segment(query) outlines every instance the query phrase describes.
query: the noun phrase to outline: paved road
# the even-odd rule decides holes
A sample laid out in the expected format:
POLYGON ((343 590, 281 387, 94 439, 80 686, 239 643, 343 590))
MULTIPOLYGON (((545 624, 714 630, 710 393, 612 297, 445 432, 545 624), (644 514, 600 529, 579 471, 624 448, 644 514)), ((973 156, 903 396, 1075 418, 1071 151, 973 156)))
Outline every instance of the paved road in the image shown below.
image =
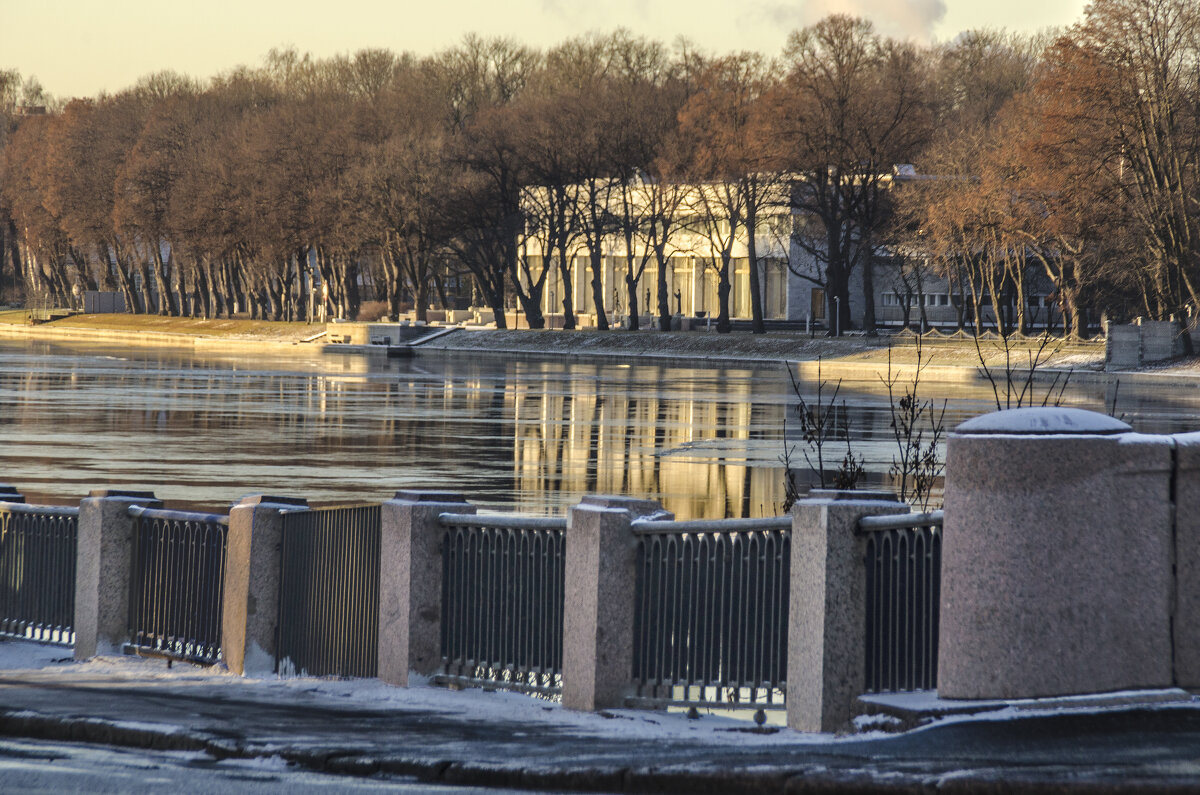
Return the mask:
MULTIPOLYGON (((1029 715, 1010 720, 960 719, 900 735, 837 741, 786 732, 761 739, 728 733, 729 744, 697 743, 678 735, 649 736, 635 732, 646 713, 614 713, 605 730, 581 729, 562 721, 513 720, 483 708, 493 696, 479 692, 458 694, 461 708, 442 710, 418 703, 367 704, 314 685, 310 690, 270 683, 239 686, 153 679, 134 681, 97 676, 65 677, 38 671, 0 672, 0 735, 95 742, 191 753, 191 758, 161 768, 183 774, 204 767, 232 779, 246 772, 248 785, 273 783, 253 776, 282 774, 235 760, 285 760, 307 771, 366 776, 410 777, 424 788, 437 784, 572 790, 646 791, 799 792, 862 787, 911 791, 992 785, 1050 791, 1147 787, 1159 791, 1200 789, 1200 706, 1192 704, 1133 707, 1102 712, 1029 715)), ((168 774, 155 767, 144 769, 146 779, 168 774)), ((137 767, 128 767, 129 780, 137 780, 137 767)))
POLYGON ((23 740, 0 740, 0 791, 28 793, 144 793, 185 792, 197 795, 235 793, 277 793, 285 789, 291 793, 375 792, 426 793, 433 795, 458 795, 514 793, 518 791, 431 784, 404 777, 363 778, 307 771, 277 758, 242 760, 218 760, 204 753, 123 748, 81 743, 23 740))

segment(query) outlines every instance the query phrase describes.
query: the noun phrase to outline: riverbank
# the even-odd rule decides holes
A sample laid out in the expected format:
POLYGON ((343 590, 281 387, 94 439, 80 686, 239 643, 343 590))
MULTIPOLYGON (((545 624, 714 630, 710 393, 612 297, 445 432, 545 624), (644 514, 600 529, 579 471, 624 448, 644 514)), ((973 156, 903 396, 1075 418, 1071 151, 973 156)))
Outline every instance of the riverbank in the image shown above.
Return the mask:
POLYGON ((210 320, 143 315, 112 314, 74 315, 52 321, 30 325, 25 322, 25 312, 18 310, 0 311, 0 338, 29 339, 33 340, 182 348, 276 350, 311 344, 310 340, 325 329, 322 324, 275 322, 230 319, 210 320))
MULTIPOLYGON (((1103 372, 1104 343, 1052 343, 1041 351, 1037 341, 1020 341, 1006 346, 999 340, 939 339, 916 345, 911 336, 848 336, 835 339, 796 332, 773 331, 759 336, 742 331, 720 336, 714 332, 596 331, 456 329, 399 350, 421 357, 502 357, 506 359, 549 359, 621 363, 633 361, 686 366, 767 366, 788 361, 805 377, 814 377, 819 366, 822 377, 875 381, 890 368, 895 376, 908 379, 920 361, 924 379, 947 381, 976 381, 981 378, 980 360, 1002 377, 1006 368, 1024 372, 1034 361, 1040 378, 1060 378, 1069 371, 1073 381, 1145 380, 1156 383, 1173 380, 1173 376, 1200 376, 1200 356, 1118 374, 1103 372)), ((323 325, 242 320, 207 320, 140 315, 77 315, 37 325, 25 325, 21 311, 0 312, 0 337, 79 343, 174 347, 208 350, 284 353, 308 356, 327 354, 387 354, 388 346, 331 344, 324 341, 323 325)))

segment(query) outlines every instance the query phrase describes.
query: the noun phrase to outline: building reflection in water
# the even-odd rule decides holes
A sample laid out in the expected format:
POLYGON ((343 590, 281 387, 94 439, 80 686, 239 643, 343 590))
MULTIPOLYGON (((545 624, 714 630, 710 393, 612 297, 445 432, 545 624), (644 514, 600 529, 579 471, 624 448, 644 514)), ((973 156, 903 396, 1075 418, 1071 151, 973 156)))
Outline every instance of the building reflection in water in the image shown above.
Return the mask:
POLYGON ((453 489, 487 508, 557 514, 588 492, 657 497, 681 518, 761 515, 775 512, 784 496, 778 455, 783 407, 782 379, 755 371, 583 365, 537 362, 391 361, 354 356, 277 359, 99 348, 84 351, 46 346, 0 345, 0 415, 5 431, 6 476, 30 495, 72 500, 94 487, 150 489, 176 507, 218 507, 250 491, 302 496, 319 503, 385 499, 400 488, 453 489))
MULTIPOLYGON (((151 489, 174 507, 220 508, 249 492, 301 496, 319 504, 380 501, 402 488, 456 490, 486 509, 558 514, 589 492, 656 498, 682 519, 774 515, 784 502, 783 447, 785 413, 795 402, 783 368, 711 368, 427 358, 396 361, 358 356, 258 357, 104 348, 82 349, 0 342, 0 420, 5 470, 0 480, 14 483, 34 501, 74 501, 93 488, 151 489)), ((868 380, 841 386, 856 452, 865 455, 872 484, 884 484, 896 443, 891 437, 886 395, 879 383, 868 380)), ((1195 429, 1200 401, 1194 390, 1121 390, 1120 409, 1137 430, 1161 433, 1195 429)), ((950 399, 946 426, 994 408, 990 387, 928 383, 927 388, 950 399)), ((1112 397, 1106 386, 1072 385, 1065 394, 1068 404, 1103 410, 1112 397)), ((796 427, 788 426, 787 437, 797 448, 796 427)), ((805 467, 798 449, 792 465, 805 467)))
POLYGON ((784 499, 784 484, 778 458, 784 408, 777 377, 768 379, 764 403, 753 395, 754 371, 709 371, 698 378, 694 369, 573 365, 567 374, 579 389, 553 389, 533 379, 517 378, 509 391, 515 425, 513 456, 517 488, 528 508, 536 509, 543 493, 571 495, 569 502, 588 492, 653 496, 680 518, 720 518, 776 514, 784 499), (658 389, 644 389, 647 384, 663 385, 658 389))

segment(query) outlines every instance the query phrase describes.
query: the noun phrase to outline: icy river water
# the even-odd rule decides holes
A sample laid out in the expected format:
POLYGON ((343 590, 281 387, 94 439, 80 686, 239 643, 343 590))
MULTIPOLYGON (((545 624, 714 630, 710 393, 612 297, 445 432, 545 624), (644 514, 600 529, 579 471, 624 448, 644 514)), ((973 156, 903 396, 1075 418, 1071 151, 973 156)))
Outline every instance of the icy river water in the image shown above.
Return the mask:
MULTIPOLYGON (((354 355, 270 356, 0 342, 0 482, 12 483, 33 502, 73 503, 93 488, 150 489, 170 507, 218 509, 249 493, 298 496, 317 504, 381 501, 399 489, 422 488, 458 491, 485 509, 557 514, 588 492, 655 497, 682 519, 774 515, 784 500, 783 452, 786 417, 795 400, 783 365, 737 368, 521 361, 421 358, 400 361, 354 355)), ((1140 432, 1200 431, 1199 379, 1185 386, 1119 387, 1116 410, 1140 432)), ((896 445, 890 438, 887 394, 876 379, 841 383, 852 440, 875 480, 885 477, 896 445)), ((948 402, 945 427, 994 408, 990 386, 925 381, 924 395, 948 402)), ((1065 390, 1064 404, 1104 411, 1113 400, 1113 386, 1076 384, 1065 390)), ((792 437, 793 465, 804 466, 801 441, 792 437)), ((815 384, 804 384, 808 399, 815 398, 815 384)))

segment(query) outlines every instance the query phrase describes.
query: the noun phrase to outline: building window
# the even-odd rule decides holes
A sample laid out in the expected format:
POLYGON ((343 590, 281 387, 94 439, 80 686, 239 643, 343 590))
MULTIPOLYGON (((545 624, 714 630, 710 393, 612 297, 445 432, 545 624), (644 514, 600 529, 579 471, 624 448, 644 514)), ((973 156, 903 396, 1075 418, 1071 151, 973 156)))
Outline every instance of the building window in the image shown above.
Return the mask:
POLYGON ((812 288, 811 293, 811 317, 815 320, 824 320, 826 316, 825 290, 821 288, 812 288))
POLYGON ((785 264, 782 260, 772 259, 766 261, 766 274, 765 303, 767 307, 766 314, 768 318, 787 318, 787 273, 785 264))

